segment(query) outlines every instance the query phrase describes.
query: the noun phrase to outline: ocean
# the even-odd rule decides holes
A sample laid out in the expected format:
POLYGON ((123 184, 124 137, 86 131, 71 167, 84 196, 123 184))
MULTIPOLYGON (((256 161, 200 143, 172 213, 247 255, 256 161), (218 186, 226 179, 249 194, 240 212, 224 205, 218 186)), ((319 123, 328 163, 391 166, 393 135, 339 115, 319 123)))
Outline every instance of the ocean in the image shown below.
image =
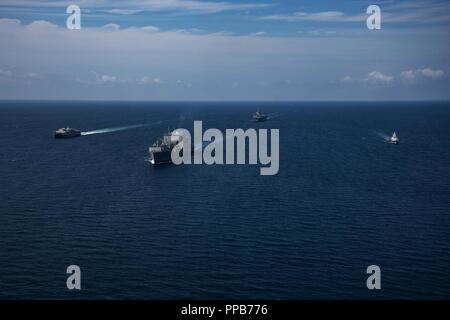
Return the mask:
POLYGON ((222 102, 40 102, 2 101, 0 105, 0 299, 436 299, 450 299, 450 102, 222 102), (276 176, 261 176, 257 165, 176 165, 152 166, 146 161, 149 146, 169 128, 192 128, 194 120, 202 120, 204 128, 276 128, 280 130, 280 169, 276 176), (67 290, 66 267, 80 265, 82 290, 67 290), (366 269, 370 264, 381 267, 381 290, 368 290, 366 269), (75 139, 54 140, 52 131, 65 126, 81 129, 87 134, 75 139), (273 115, 269 122, 254 123, 251 116, 258 109, 273 115), (384 139, 396 131, 400 139, 400 145, 389 145, 384 139))

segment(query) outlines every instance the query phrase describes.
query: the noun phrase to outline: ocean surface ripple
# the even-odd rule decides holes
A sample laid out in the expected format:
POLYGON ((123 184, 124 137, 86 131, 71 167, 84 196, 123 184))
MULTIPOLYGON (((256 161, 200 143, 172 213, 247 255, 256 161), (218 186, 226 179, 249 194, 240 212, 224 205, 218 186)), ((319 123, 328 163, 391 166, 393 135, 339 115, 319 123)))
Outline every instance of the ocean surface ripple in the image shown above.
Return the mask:
POLYGON ((1 102, 0 107, 0 298, 39 298, 236 299, 307 299, 324 298, 387 299, 450 298, 450 105, 446 103, 144 103, 68 102, 1 102), (170 127, 192 128, 193 120, 203 120, 203 128, 280 128, 280 170, 277 176, 259 176, 259 166, 169 166, 153 167, 144 161, 149 146, 170 127), (141 123, 159 123, 106 134, 93 134, 74 139, 54 140, 51 131, 66 125, 84 130, 91 128, 122 128, 141 123), (72 264, 80 265, 82 272, 82 291, 74 292, 66 289, 66 267, 72 264), (366 287, 366 267, 373 264, 380 265, 382 272, 382 291, 369 291, 366 287), (258 109, 273 116, 266 123, 253 123, 252 114, 258 109), (390 136, 395 130, 402 142, 397 146, 387 144, 382 135, 390 136))

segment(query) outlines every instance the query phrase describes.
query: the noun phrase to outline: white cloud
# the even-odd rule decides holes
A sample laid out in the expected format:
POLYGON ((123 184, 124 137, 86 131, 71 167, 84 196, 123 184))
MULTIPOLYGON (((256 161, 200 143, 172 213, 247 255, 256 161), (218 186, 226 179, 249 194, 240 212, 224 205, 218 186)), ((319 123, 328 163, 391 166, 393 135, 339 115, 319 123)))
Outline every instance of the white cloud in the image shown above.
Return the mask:
MULTIPOLYGON (((305 99, 331 97, 337 81, 329 82, 345 75, 356 75, 377 60, 377 70, 394 70, 400 63, 423 66, 427 66, 426 61, 441 61, 448 55, 448 48, 442 46, 443 33, 434 38, 435 33, 431 29, 418 47, 418 40, 405 30, 381 37, 375 37, 370 40, 348 36, 340 38, 282 37, 267 36, 263 37, 235 36, 228 33, 192 33, 188 34, 172 31, 161 31, 156 27, 141 28, 137 27, 117 28, 112 32, 100 27, 86 27, 81 30, 68 31, 64 26, 55 26, 50 23, 42 21, 28 24, 12 23, 17 27, 5 31, 0 21, 1 69, 23 74, 4 81, 17 83, 14 90, 0 86, 0 97, 22 96, 35 97, 70 97, 74 96, 111 98, 168 99, 180 98, 197 99, 221 99, 260 98, 305 99), (33 85, 24 93, 20 85, 25 79, 26 71, 45 74, 45 81, 32 81, 33 85), (288 86, 285 78, 304 84, 305 91, 299 92, 294 85, 288 86), (177 79, 195 79, 195 85, 189 90, 183 89, 190 84, 179 83, 177 79), (263 91, 256 81, 271 79, 263 91), (239 86, 230 94, 229 89, 235 80, 239 80, 239 86), (79 83, 91 86, 93 90, 86 90, 79 83), (348 57, 358 57, 357 63, 348 57), (91 70, 98 71, 89 76, 91 70)), ((397 78, 375 72, 366 77, 354 78, 354 83, 394 83, 397 78)), ((382 87, 367 87, 368 92, 382 87)), ((348 92, 350 99, 359 93, 348 92)))
POLYGON ((176 83, 179 86, 187 88, 191 88, 192 86, 193 85, 189 82, 181 80, 177 80, 176 83))
POLYGON ((284 14, 272 15, 261 17, 261 19, 266 20, 275 20, 291 22, 300 21, 316 21, 323 22, 327 21, 334 22, 350 22, 365 21, 367 18, 367 16, 363 14, 355 15, 347 15, 343 12, 337 11, 327 11, 311 13, 302 11, 299 11, 292 14, 284 14))
POLYGON ((96 79, 98 82, 102 83, 117 82, 117 78, 116 76, 104 75, 98 75, 96 79))
POLYGON ((432 23, 450 21, 450 4, 448 1, 436 0, 419 0, 417 1, 411 1, 393 2, 382 7, 383 21, 394 23, 414 22, 423 23, 432 23))
MULTIPOLYGON (((125 81, 121 80, 116 76, 104 74, 100 74, 95 71, 91 71, 91 72, 95 77, 95 83, 100 84, 109 84, 114 83, 123 82, 125 81)), ((83 83, 89 83, 91 82, 87 81, 83 83)))
POLYGON ((120 30, 120 25, 112 23, 108 24, 107 24, 102 27, 104 29, 110 31, 116 31, 120 30))
MULTIPOLYGON (((404 23, 408 22, 421 23, 427 23, 446 22, 450 21, 450 3, 447 1, 431 0, 422 0, 418 1, 388 1, 384 4, 380 4, 382 11, 382 23, 404 23)), ((330 11, 314 12, 298 11, 293 13, 277 14, 262 17, 259 19, 284 21, 288 22, 305 21, 330 22, 362 22, 366 20, 368 15, 364 13, 360 14, 349 14, 339 11, 330 11)))
POLYGON ((5 30, 15 28, 20 26, 21 25, 21 21, 17 19, 14 19, 0 18, 0 28, 1 30, 5 30))
POLYGON ((154 78, 146 76, 143 76, 138 82, 139 84, 152 85, 159 85, 164 84, 164 81, 159 78, 154 78))
POLYGON ((44 77, 44 76, 38 73, 32 72, 28 72, 26 76, 30 79, 43 79, 44 77))
POLYGON ((365 81, 376 84, 391 84, 394 79, 393 77, 382 73, 377 71, 373 71, 368 74, 367 78, 365 78, 365 81))
POLYGON ((415 74, 413 70, 407 70, 409 71, 405 71, 401 72, 400 77, 403 83, 407 84, 411 84, 415 82, 415 78, 416 78, 415 74))
MULTIPOLYGON (((413 70, 412 69, 403 71, 399 74, 398 81, 405 85, 409 85, 423 83, 423 79, 431 79, 435 80, 443 78, 445 75, 444 71, 440 70, 435 70, 428 68, 413 70)), ((339 80, 340 83, 352 83, 363 82, 377 84, 393 84, 396 79, 394 76, 387 75, 377 71, 373 71, 368 74, 366 78, 362 79, 355 79, 348 75, 344 77, 339 80)))
POLYGON ((5 77, 10 77, 14 74, 9 70, 4 70, 0 69, 0 76, 5 77))
POLYGON ((141 27, 140 30, 151 33, 155 33, 160 31, 161 30, 157 27, 151 26, 143 26, 145 27, 141 27))
POLYGON ((58 26, 48 21, 42 20, 36 20, 25 27, 30 30, 40 31, 44 32, 52 30, 57 30, 58 28, 58 26))
POLYGON ((424 79, 428 79, 437 80, 442 78, 445 76, 445 72, 443 70, 437 69, 436 70, 429 68, 423 68, 425 69, 410 70, 404 71, 400 73, 400 78, 404 84, 413 84, 418 82, 419 80, 424 79))
POLYGON ((191 28, 187 29, 175 29, 170 31, 175 32, 181 34, 192 34, 201 33, 202 31, 201 29, 195 28, 191 28))
MULTIPOLYGON (((164 11, 179 11, 197 13, 216 13, 226 11, 235 11, 255 9, 265 8, 271 6, 272 4, 252 2, 246 3, 235 3, 224 1, 188 0, 139 0, 115 1, 112 5, 109 1, 99 0, 86 0, 78 3, 84 10, 101 11, 114 14, 133 14, 138 12, 149 11, 155 12, 164 11)), ((16 8, 40 8, 42 9, 67 7, 68 2, 63 0, 51 0, 38 2, 27 0, 3 0, 0 6, 6 6, 16 8)))
POLYGON ((255 37, 262 36, 266 36, 269 34, 266 32, 256 32, 249 35, 252 36, 257 36, 255 37))
POLYGON ((226 31, 218 31, 220 32, 216 32, 209 34, 212 36, 219 36, 230 37, 236 34, 234 32, 226 31))
POLYGON ((108 13, 116 14, 121 15, 131 15, 139 13, 143 12, 142 11, 142 10, 124 9, 110 9, 112 10, 107 10, 108 13))
POLYGON ((27 25, 22 25, 13 29, 8 31, 13 32, 23 32, 36 39, 42 36, 49 37, 53 36, 61 30, 59 26, 48 21, 42 20, 38 20, 32 22, 27 25))
POLYGON ((41 74, 33 72, 21 73, 15 73, 11 72, 13 71, 0 69, 0 77, 6 78, 10 78, 13 80, 25 81, 36 80, 44 79, 44 76, 41 74))
POLYGON ((417 71, 418 73, 427 78, 429 78, 435 80, 436 80, 443 77, 444 75, 444 71, 442 70, 435 70, 428 68, 424 68, 426 69, 421 69, 417 71))
POLYGON ((125 78, 114 75, 106 74, 101 74, 95 71, 89 72, 95 77, 95 81, 85 80, 78 78, 77 81, 84 84, 89 85, 95 84, 98 85, 109 85, 118 84, 139 85, 161 85, 167 83, 160 78, 154 77, 145 76, 138 78, 125 78))
POLYGON ((354 82, 353 78, 352 77, 347 75, 347 76, 344 77, 340 79, 340 82, 343 83, 350 83, 354 82))

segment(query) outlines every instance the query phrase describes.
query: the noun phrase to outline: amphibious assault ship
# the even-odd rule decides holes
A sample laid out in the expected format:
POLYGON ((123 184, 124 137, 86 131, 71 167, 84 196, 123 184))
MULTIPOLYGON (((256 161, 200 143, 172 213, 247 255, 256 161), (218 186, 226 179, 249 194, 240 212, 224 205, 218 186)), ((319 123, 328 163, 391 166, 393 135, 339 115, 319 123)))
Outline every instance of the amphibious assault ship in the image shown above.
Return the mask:
POLYGON ((268 120, 268 116, 267 115, 262 113, 258 110, 253 117, 255 120, 255 121, 259 122, 263 122, 268 120))
POLYGON ((55 131, 54 134, 54 138, 58 139, 67 138, 72 138, 81 136, 81 131, 77 129, 69 128, 71 127, 67 127, 65 128, 61 128, 55 131))

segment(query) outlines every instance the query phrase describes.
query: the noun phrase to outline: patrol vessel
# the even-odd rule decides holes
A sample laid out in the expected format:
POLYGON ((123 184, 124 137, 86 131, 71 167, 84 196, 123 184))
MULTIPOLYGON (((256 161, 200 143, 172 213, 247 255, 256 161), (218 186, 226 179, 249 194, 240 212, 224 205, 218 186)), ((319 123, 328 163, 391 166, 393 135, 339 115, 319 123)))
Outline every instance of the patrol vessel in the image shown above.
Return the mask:
POLYGON ((389 138, 388 143, 393 144, 398 144, 399 142, 399 140, 395 131, 392 136, 392 137, 389 138))

